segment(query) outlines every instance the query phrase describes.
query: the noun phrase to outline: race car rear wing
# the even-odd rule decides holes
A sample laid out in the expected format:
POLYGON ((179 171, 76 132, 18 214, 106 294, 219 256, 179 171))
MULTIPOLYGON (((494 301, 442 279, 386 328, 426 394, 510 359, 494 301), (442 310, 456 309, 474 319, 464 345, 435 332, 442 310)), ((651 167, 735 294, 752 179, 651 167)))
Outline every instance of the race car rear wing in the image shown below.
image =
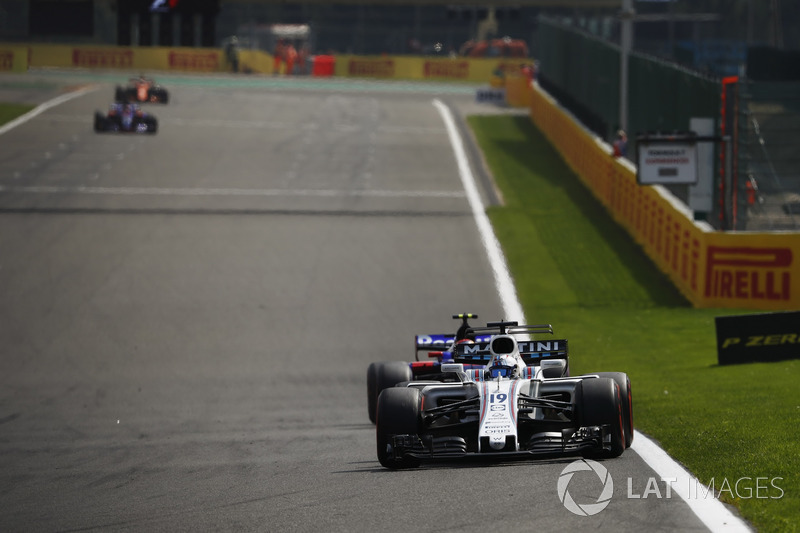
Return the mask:
POLYGON ((478 318, 473 314, 453 315, 453 319, 463 319, 462 326, 456 334, 415 335, 415 350, 416 360, 420 361, 420 352, 430 352, 427 358, 436 357, 458 363, 477 365, 488 363, 491 358, 490 341, 494 335, 514 335, 520 354, 527 365, 536 365, 541 359, 568 359, 567 339, 534 340, 534 335, 553 335, 553 329, 551 324, 520 325, 515 321, 490 322, 484 327, 472 327, 467 324, 467 318, 478 318), (454 344, 456 338, 473 340, 475 342, 454 344))
MULTIPOLYGON (((420 360, 419 351, 436 352, 441 352, 449 350, 456 338, 456 334, 430 334, 426 335, 415 335, 415 348, 416 360, 420 360)), ((490 335, 476 336, 476 342, 484 342, 488 343, 491 337, 490 335)))
MULTIPOLYGON (((543 359, 568 359, 568 343, 566 339, 554 339, 550 340, 521 340, 517 341, 519 352, 526 365, 538 365, 543 359)), ((453 362, 468 364, 487 364, 492 358, 488 340, 471 344, 462 344, 456 345, 456 350, 453 354, 453 362)))

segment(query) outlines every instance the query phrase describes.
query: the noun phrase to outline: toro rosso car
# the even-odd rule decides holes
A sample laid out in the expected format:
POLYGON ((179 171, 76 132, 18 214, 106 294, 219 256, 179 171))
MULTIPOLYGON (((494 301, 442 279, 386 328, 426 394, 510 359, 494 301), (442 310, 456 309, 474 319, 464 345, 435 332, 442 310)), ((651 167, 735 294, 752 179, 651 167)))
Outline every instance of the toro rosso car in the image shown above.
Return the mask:
POLYGON ((610 458, 620 456, 633 440, 633 419, 630 381, 624 372, 604 372, 575 376, 569 376, 566 339, 538 339, 553 332, 551 325, 519 325, 516 321, 488 323, 485 328, 468 328, 463 339, 454 340, 429 366, 437 370, 428 379, 412 374, 412 380, 399 382, 380 391, 375 409, 377 455, 381 465, 393 469, 418 467, 422 462, 473 457, 499 460, 538 457, 580 455, 593 458, 610 458))
POLYGON ((115 90, 115 99, 117 102, 162 103, 164 104, 168 103, 169 97, 168 91, 152 79, 141 76, 129 80, 129 85, 125 87, 117 86, 115 90))
POLYGON ((94 124, 94 130, 97 132, 117 132, 140 133, 156 133, 158 128, 158 123, 155 117, 143 111, 138 104, 122 103, 112 103, 106 115, 99 111, 95 111, 94 124))
POLYGON ((399 383, 417 379, 450 381, 454 379, 452 375, 441 371, 441 363, 445 360, 452 362, 452 347, 454 343, 469 339, 470 340, 489 341, 489 336, 476 337, 471 331, 468 319, 477 319, 479 315, 471 313, 453 315, 453 319, 462 320, 456 333, 448 334, 438 334, 416 335, 415 340, 415 362, 409 363, 400 361, 376 362, 370 364, 367 373, 368 413, 371 422, 375 423, 375 413, 378 396, 383 389, 394 386, 399 383))

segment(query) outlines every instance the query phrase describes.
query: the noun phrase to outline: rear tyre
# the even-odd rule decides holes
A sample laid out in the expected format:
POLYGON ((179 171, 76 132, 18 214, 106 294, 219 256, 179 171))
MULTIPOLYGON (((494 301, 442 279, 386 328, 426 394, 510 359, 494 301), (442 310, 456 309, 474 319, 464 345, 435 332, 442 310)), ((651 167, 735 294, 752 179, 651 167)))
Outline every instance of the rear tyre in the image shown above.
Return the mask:
POLYGON ((613 379, 617 384, 619 388, 623 415, 623 428, 625 436, 625 446, 627 450, 632 444, 634 433, 632 399, 632 394, 630 380, 626 373, 620 372, 598 372, 597 376, 613 379))
POLYGON ((412 457, 394 457, 392 451, 392 436, 397 435, 418 435, 421 423, 420 409, 421 403, 421 392, 415 388, 392 387, 382 391, 378 398, 376 409, 376 437, 377 455, 380 462, 384 467, 392 469, 414 468, 419 466, 420 461, 412 457))
POLYGON ((397 361, 379 362, 371 363, 368 368, 367 375, 368 411, 370 421, 375 424, 376 418, 376 410, 377 400, 380 394, 384 389, 392 387, 399 383, 412 380, 412 373, 408 363, 397 361))
POLYGON ((580 426, 599 426, 608 425, 611 438, 610 449, 594 450, 583 453, 584 457, 593 458, 612 458, 620 456, 625 449, 625 439, 623 427, 623 420, 622 405, 618 384, 611 378, 600 377, 583 379, 581 383, 582 391, 580 426))

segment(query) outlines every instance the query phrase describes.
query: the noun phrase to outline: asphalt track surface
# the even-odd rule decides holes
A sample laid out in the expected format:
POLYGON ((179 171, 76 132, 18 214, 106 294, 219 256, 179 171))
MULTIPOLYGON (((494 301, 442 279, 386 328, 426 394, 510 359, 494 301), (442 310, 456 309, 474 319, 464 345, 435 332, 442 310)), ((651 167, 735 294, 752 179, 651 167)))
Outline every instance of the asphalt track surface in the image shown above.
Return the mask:
MULTIPOLYGON (((559 499, 556 483, 571 459, 491 464, 445 464, 395 472, 382 468, 376 459, 374 429, 367 417, 365 375, 370 361, 412 359, 413 334, 447 332, 454 312, 472 311, 486 321, 502 318, 502 305, 468 203, 442 117, 432 102, 437 98, 458 116, 475 111, 474 93, 459 87, 377 83, 348 84, 188 78, 172 85, 170 105, 146 107, 160 119, 158 135, 97 135, 92 130, 92 113, 107 106, 113 94, 113 82, 92 79, 95 89, 55 106, 0 136, 0 531, 558 531, 706 531, 706 527, 679 497, 640 496, 654 473, 633 450, 604 463, 614 481, 613 497, 603 511, 587 518, 568 511, 559 499)), ((594 473, 578 472, 567 487, 575 502, 595 504, 603 485, 594 473)), ((480 187, 484 202, 492 202, 486 187, 480 187)))

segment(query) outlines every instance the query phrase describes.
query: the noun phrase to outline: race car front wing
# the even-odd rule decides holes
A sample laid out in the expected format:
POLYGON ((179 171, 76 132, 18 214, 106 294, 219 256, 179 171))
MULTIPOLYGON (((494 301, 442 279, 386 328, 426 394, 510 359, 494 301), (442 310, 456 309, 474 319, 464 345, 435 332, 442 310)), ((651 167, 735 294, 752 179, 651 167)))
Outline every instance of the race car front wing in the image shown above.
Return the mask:
POLYGON ((504 449, 496 451, 471 452, 465 439, 458 436, 444 436, 436 437, 428 435, 394 435, 391 440, 390 456, 398 460, 408 456, 423 460, 439 460, 472 457, 503 459, 522 459, 534 456, 541 458, 580 455, 586 452, 594 452, 611 449, 611 425, 603 425, 564 429, 562 432, 545 432, 534 434, 517 449, 516 442, 508 442, 504 449))

